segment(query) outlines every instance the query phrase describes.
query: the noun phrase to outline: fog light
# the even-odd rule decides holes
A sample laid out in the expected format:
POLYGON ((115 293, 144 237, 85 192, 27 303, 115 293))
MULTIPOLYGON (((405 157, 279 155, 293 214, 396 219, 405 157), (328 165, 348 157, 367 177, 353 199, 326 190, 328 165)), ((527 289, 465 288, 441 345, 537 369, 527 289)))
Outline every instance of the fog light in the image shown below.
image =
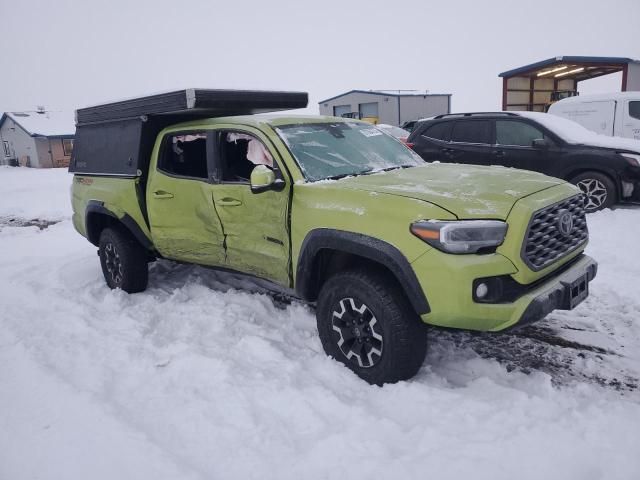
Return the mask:
POLYGON ((634 183, 622 181, 621 183, 622 185, 622 196, 626 198, 632 196, 634 189, 634 183))
POLYGON ((487 284, 485 283, 479 283, 476 288, 476 296, 479 300, 487 296, 489 290, 487 284))

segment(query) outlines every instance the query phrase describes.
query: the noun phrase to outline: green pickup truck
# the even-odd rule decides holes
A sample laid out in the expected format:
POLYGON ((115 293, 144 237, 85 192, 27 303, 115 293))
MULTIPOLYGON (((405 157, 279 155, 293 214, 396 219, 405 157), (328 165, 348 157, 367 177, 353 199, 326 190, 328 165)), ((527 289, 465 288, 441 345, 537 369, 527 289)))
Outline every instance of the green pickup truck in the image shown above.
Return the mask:
POLYGON ((428 325, 495 332, 539 320, 555 309, 572 309, 588 296, 588 284, 596 275, 597 263, 583 252, 589 238, 580 190, 565 181, 531 172, 498 167, 427 163, 399 141, 371 125, 351 119, 264 113, 307 106, 305 93, 190 89, 77 110, 76 144, 70 170, 75 175, 72 188, 73 222, 76 230, 96 246, 107 285, 133 294, 147 287, 149 262, 162 258, 240 272, 269 280, 307 302, 315 303, 319 335, 325 351, 371 384, 381 384, 411 378, 425 361, 428 325))

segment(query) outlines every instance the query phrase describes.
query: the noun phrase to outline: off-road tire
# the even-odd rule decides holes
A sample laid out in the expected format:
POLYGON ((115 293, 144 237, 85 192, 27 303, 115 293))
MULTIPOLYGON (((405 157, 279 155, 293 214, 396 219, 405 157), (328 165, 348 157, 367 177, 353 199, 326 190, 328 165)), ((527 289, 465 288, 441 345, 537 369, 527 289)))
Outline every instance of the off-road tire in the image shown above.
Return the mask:
POLYGON ((615 184, 610 177, 602 173, 594 171, 587 171, 573 177, 570 181, 581 189, 585 197, 585 209, 587 213, 593 212, 613 206, 616 202, 617 196, 617 190, 615 184))
MULTIPOLYGON (((350 270, 335 274, 324 283, 317 301, 316 317, 319 334, 325 353, 344 364, 368 383, 379 385, 410 379, 418 372, 425 359, 427 343, 427 328, 420 320, 396 282, 380 272, 359 270, 350 270), (371 337, 368 347, 374 342, 381 347, 381 355, 372 353, 370 358, 367 353, 349 358, 345 353, 351 341, 363 340, 370 317, 375 319, 374 326, 369 328, 368 335, 381 336, 381 340, 371 337), (356 310, 363 310, 366 318, 358 328, 357 339, 353 330, 345 334, 345 319, 359 316, 356 310), (350 335, 354 335, 349 339, 344 339, 350 335), (336 317, 342 313, 342 317, 336 317)), ((354 320, 354 325, 360 320, 354 320)))
POLYGON ((132 235, 123 228, 118 226, 105 228, 101 233, 99 241, 99 254, 103 275, 108 286, 112 289, 119 288, 128 293, 134 293, 143 291, 147 288, 148 280, 148 254, 132 235))

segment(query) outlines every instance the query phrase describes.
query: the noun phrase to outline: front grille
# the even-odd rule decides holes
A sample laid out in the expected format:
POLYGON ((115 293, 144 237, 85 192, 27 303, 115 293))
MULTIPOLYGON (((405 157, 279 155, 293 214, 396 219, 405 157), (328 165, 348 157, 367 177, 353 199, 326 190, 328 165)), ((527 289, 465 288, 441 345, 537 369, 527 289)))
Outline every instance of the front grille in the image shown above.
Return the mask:
POLYGON ((533 215, 528 227, 521 255, 524 262, 534 271, 538 271, 544 268, 580 247, 588 239, 588 233, 582 195, 577 195, 537 211, 533 215), (569 225, 567 212, 572 220, 572 229, 567 228, 569 225), (561 217, 566 222, 561 222, 561 217))

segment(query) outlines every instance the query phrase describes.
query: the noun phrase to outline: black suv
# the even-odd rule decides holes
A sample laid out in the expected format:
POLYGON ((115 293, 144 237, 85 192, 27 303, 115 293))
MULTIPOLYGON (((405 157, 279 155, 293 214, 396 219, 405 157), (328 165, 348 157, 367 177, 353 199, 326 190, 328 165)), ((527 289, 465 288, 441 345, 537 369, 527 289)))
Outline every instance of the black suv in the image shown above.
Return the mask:
POLYGON ((496 112, 492 113, 466 113, 441 115, 420 121, 414 128, 407 142, 425 161, 434 161, 488 165, 498 165, 536 171, 567 180, 579 186, 585 194, 585 207, 588 212, 609 207, 618 202, 640 201, 640 141, 615 137, 607 137, 590 132, 574 122, 548 114, 535 112, 496 112))

